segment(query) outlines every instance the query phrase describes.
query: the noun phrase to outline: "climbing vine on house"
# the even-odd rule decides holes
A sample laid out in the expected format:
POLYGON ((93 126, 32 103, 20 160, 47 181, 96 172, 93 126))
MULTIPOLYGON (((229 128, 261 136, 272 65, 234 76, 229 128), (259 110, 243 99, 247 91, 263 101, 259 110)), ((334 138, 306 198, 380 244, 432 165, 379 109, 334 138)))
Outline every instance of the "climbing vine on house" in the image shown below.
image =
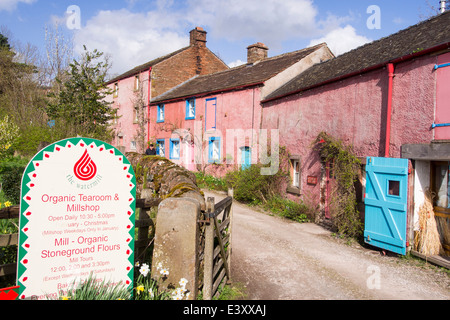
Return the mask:
POLYGON ((357 179, 361 166, 361 162, 354 154, 351 146, 345 146, 340 140, 333 137, 322 131, 316 139, 313 146, 318 152, 323 162, 327 164, 332 163, 332 173, 336 180, 331 199, 332 215, 333 223, 339 233, 354 238, 359 238, 362 234, 363 230, 363 226, 357 206, 355 183, 357 179))

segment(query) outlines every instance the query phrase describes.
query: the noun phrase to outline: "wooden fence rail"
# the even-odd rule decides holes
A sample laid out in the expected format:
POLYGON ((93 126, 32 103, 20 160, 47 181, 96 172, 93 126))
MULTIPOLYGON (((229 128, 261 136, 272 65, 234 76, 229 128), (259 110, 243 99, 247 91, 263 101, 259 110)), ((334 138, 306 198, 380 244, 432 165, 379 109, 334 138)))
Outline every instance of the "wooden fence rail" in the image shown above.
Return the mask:
POLYGON ((231 263, 231 237, 232 215, 232 197, 230 196, 215 204, 214 197, 208 197, 206 205, 205 220, 201 221, 205 224, 204 246, 203 295, 204 300, 210 300, 219 294, 219 287, 224 285, 231 280, 231 275, 230 271, 231 263))

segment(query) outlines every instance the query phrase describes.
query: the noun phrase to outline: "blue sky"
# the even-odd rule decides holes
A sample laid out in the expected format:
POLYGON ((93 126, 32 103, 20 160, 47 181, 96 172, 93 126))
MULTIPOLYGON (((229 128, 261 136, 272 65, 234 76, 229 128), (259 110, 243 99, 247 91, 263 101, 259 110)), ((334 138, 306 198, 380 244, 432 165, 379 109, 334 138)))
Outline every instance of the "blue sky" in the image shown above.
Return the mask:
POLYGON ((246 61, 246 46, 260 41, 269 47, 269 56, 301 49, 314 44, 325 41, 336 55, 371 41, 387 36, 427 18, 434 14, 430 6, 438 7, 439 0, 341 0, 337 1, 325 0, 107 0, 78 1, 74 0, 0 0, 0 25, 3 31, 7 30, 13 44, 17 42, 34 45, 45 55, 45 26, 50 26, 58 22, 63 32, 73 37, 75 52, 80 52, 84 43, 91 50, 95 48, 110 55, 113 66, 111 73, 116 74, 124 72, 133 67, 188 45, 190 30, 197 26, 203 27, 207 32, 207 46, 228 64, 235 65, 246 61), (70 5, 78 6, 80 15, 66 12, 70 5), (374 16, 375 11, 367 11, 372 5, 379 9, 379 15, 374 16), (71 27, 67 25, 68 21, 74 23, 71 27), (373 23, 368 26, 368 20, 373 23), (380 22, 376 26, 373 22, 380 22))

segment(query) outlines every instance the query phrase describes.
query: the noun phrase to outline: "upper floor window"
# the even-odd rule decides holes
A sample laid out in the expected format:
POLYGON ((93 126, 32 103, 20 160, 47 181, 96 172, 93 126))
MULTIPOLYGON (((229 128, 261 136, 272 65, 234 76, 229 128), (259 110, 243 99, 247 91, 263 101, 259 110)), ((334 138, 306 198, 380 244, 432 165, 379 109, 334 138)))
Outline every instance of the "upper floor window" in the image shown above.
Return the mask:
POLYGON ((115 83, 114 86, 113 93, 113 97, 118 97, 119 89, 118 83, 115 83))
POLYGON ((165 112, 165 105, 163 104, 161 104, 157 106, 157 122, 164 122, 165 112))
POLYGON ((193 98, 191 99, 187 99, 186 102, 186 112, 185 119, 187 120, 191 119, 195 119, 195 99, 193 98))
POLYGON ((139 75, 136 75, 135 77, 134 86, 134 90, 137 91, 139 90, 140 82, 139 75))

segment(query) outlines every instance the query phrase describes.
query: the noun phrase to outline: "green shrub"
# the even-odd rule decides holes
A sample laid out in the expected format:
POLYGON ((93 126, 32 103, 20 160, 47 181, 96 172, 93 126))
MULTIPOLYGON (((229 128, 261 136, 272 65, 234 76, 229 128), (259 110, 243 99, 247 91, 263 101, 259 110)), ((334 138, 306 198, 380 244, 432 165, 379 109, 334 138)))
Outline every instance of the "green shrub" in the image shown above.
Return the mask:
POLYGON ((229 190, 228 189, 227 183, 224 179, 215 177, 210 175, 206 175, 202 172, 195 172, 197 185, 200 188, 204 188, 212 190, 225 191, 229 190))
POLYGON ((228 185, 233 188, 234 196, 236 200, 248 203, 257 204, 266 203, 269 198, 279 193, 281 184, 287 179, 287 175, 283 171, 279 170, 275 175, 262 175, 261 172, 262 165, 258 164, 254 164, 244 170, 231 171, 226 175, 225 179, 228 185))
POLYGON ((264 206, 265 209, 270 211, 278 215, 301 223, 305 222, 309 222, 312 211, 308 206, 303 203, 298 203, 288 199, 283 198, 279 195, 275 195, 268 199, 267 203, 264 206))
POLYGON ((333 163, 332 170, 336 180, 331 201, 332 217, 333 223, 338 232, 352 238, 360 238, 363 234, 363 224, 361 220, 357 206, 355 183, 358 177, 358 173, 361 168, 361 162, 355 155, 351 146, 345 146, 342 141, 331 136, 322 131, 314 142, 315 147, 324 163, 333 163))
POLYGON ((2 184, 2 190, 4 194, 8 200, 15 204, 20 204, 20 192, 22 176, 25 169, 28 163, 29 162, 25 160, 20 158, 12 158, 7 161, 0 162, 0 181, 2 184))

